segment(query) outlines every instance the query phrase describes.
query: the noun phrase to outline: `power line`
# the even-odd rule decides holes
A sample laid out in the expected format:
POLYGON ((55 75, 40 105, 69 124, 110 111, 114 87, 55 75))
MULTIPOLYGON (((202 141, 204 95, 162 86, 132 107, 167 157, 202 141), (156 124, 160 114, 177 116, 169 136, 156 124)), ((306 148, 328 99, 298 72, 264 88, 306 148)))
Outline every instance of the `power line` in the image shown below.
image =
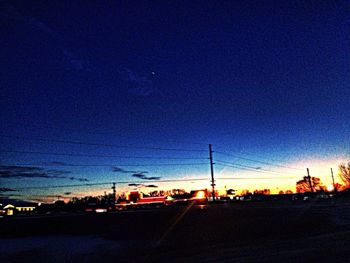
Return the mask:
POLYGON ((8 135, 0 134, 0 137, 10 138, 24 140, 39 141, 43 142, 56 143, 70 144, 79 145, 88 145, 104 147, 126 148, 135 149, 154 150, 165 151, 169 151, 190 152, 207 152, 204 150, 196 149, 174 148, 151 147, 146 147, 127 145, 106 144, 100 143, 94 143, 77 141, 63 140, 57 140, 42 138, 25 137, 21 136, 8 135))
MULTIPOLYGON (((124 135, 116 134, 120 132, 121 131, 114 130, 116 131, 110 130, 106 132, 105 128, 104 131, 100 131, 96 130, 89 132, 89 128, 85 127, 83 131, 80 129, 69 127, 67 130, 67 127, 57 127, 44 124, 39 125, 31 124, 25 124, 25 127, 22 125, 24 124, 18 124, 26 129, 29 127, 34 128, 35 128, 37 132, 38 128, 42 129, 55 130, 61 130, 64 128, 65 131, 70 131, 74 134, 80 134, 85 133, 83 134, 98 135, 107 135, 120 138, 120 137, 125 138, 131 138, 129 137, 124 135)), ((206 143, 200 142, 187 141, 169 140, 163 140, 161 141, 172 143, 190 144, 195 145, 202 145, 202 146, 206 145, 206 143)), ((15 127, 13 124, 10 126, 15 127)))
POLYGON ((298 170, 304 170, 304 169, 293 167, 282 165, 276 164, 269 162, 262 161, 239 156, 232 154, 224 152, 218 151, 216 151, 216 153, 233 157, 239 159, 263 164, 277 167, 282 168, 298 170))
POLYGON ((109 158, 113 158, 134 159, 149 159, 180 160, 200 160, 209 159, 204 157, 203 158, 189 157, 166 157, 146 156, 133 156, 113 155, 107 155, 89 154, 85 154, 67 153, 51 152, 31 151, 10 150, 0 150, 0 152, 13 153, 33 154, 42 155, 64 156, 68 156, 87 157, 109 158))
POLYGON ((78 187, 85 187, 94 186, 105 185, 109 185, 113 183, 111 182, 106 182, 104 183, 96 183, 80 184, 62 185, 47 186, 43 186, 23 187, 17 187, 16 189, 20 190, 33 189, 44 189, 57 188, 61 188, 78 187))
POLYGON ((80 196, 83 197, 86 195, 82 194, 75 193, 73 194, 66 195, 64 194, 60 194, 54 195, 56 194, 44 195, 29 194, 25 195, 28 196, 36 198, 44 197, 51 198, 59 197, 60 198, 67 198, 80 196))
MULTIPOLYGON (((290 174, 284 174, 272 171, 271 172, 267 171, 263 171, 254 169, 241 167, 234 165, 222 164, 224 163, 217 162, 217 166, 218 165, 226 167, 236 168, 237 169, 249 171, 251 172, 262 173, 276 175, 281 175, 285 177, 283 178, 288 178, 284 176, 287 175, 292 175, 290 174)), ((292 174, 293 178, 298 177, 300 177, 300 175, 293 175, 292 174)))
POLYGON ((266 173, 265 171, 261 171, 254 169, 241 167, 234 165, 229 165, 224 163, 216 162, 216 164, 221 166, 235 168, 240 170, 253 171, 251 172, 262 173, 266 173))
MULTIPOLYGON (((243 180, 250 179, 255 180, 260 179, 264 180, 269 179, 279 179, 275 177, 240 177, 228 178, 216 177, 216 179, 221 180, 243 180)), ((295 177, 284 177, 287 178, 291 178, 291 179, 295 177)))
POLYGON ((103 185, 110 185, 114 183, 118 184, 143 183, 154 183, 159 182, 157 183, 172 182, 192 181, 199 181, 208 180, 209 182, 208 178, 193 178, 189 179, 178 179, 158 180, 153 180, 133 181, 113 181, 101 183, 96 183, 78 184, 62 185, 48 186, 44 186, 24 187, 20 187, 15 189, 43 189, 56 188, 81 187, 85 187, 103 185))
MULTIPOLYGON (((241 169, 240 167, 252 170, 253 171, 258 171, 271 173, 282 174, 281 172, 274 171, 272 170, 265 169, 258 167, 256 167, 245 165, 233 163, 219 160, 217 160, 217 162, 225 164, 228 164, 239 169, 241 169)), ((283 173, 284 174, 288 174, 291 175, 292 174, 287 173, 283 173)))
POLYGON ((155 163, 149 164, 75 164, 57 163, 53 162, 53 163, 38 164, 32 163, 24 163, 6 164, 2 164, 2 166, 54 166, 75 167, 110 167, 117 166, 134 167, 138 167, 157 166, 186 166, 203 165, 207 165, 207 163, 173 163, 175 164, 170 163, 154 164, 155 163))
POLYGON ((244 167, 242 168, 247 168, 255 170, 263 170, 263 171, 265 170, 259 167, 256 167, 245 165, 233 163, 220 160, 218 160, 216 161, 224 164, 229 164, 235 166, 244 167))
MULTIPOLYGON (((176 179, 154 180, 132 181, 114 181, 99 183, 74 184, 65 185, 41 186, 18 187, 16 187, 16 190, 20 190, 41 189, 62 188, 79 187, 86 187, 95 186, 106 185, 110 185, 114 183, 119 184, 129 184, 134 183, 138 184, 153 183, 175 182, 181 182, 202 181, 206 181, 210 182, 210 179, 206 178, 189 178, 187 179, 176 179)), ((277 179, 273 177, 229 177, 231 178, 224 177, 220 177, 215 179, 220 180, 241 180, 254 179, 252 180, 261 179, 277 179)))

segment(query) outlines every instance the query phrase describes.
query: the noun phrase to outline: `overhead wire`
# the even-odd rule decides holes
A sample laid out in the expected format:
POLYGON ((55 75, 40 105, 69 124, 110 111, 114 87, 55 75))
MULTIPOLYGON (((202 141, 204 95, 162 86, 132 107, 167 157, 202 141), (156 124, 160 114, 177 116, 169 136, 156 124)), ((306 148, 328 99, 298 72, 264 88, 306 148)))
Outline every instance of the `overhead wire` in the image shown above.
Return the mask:
POLYGON ((125 148, 136 149, 152 150, 167 151, 191 152, 208 152, 205 150, 196 149, 174 148, 151 147, 142 146, 122 145, 113 144, 97 143, 95 143, 78 141, 64 140, 58 140, 42 138, 19 136, 12 135, 0 134, 0 137, 17 139, 24 140, 37 141, 53 143, 73 144, 76 145, 87 145, 105 147, 125 148))
POLYGON ((284 172, 280 172, 272 170, 265 169, 260 167, 256 167, 245 165, 234 163, 218 160, 217 159, 217 163, 226 164, 238 169, 242 169, 243 168, 248 170, 264 172, 265 173, 272 173, 279 174, 290 175, 294 175, 295 177, 295 174, 286 173, 284 172))
MULTIPOLYGON (((51 130, 62 130, 67 131, 67 130, 74 134, 80 134, 85 133, 83 134, 98 135, 106 135, 121 138, 119 137, 125 138, 129 138, 128 136, 117 134, 117 133, 121 132, 116 130, 115 131, 111 130, 106 131, 106 129, 103 129, 103 131, 95 130, 91 131, 90 132, 89 127, 85 127, 83 131, 80 129, 69 127, 70 128, 64 127, 58 127, 52 126, 45 124, 36 125, 34 124, 25 124, 24 128, 29 128, 27 127, 33 128, 37 130, 39 129, 44 130, 42 129, 51 130)), ((162 140, 162 142, 177 143, 185 144, 200 145, 206 145, 209 143, 198 142, 194 142, 192 139, 189 143, 189 141, 169 140, 162 140)), ((21 125, 22 128, 24 124, 19 124, 17 125, 21 125)), ((12 127, 17 127, 13 125, 12 123, 12 127)))
POLYGON ((300 175, 284 174, 282 173, 265 171, 254 169, 241 167, 233 165, 231 165, 223 163, 217 162, 216 164, 221 166, 235 168, 241 170, 249 171, 251 172, 260 173, 276 175, 281 175, 285 177, 286 179, 286 176, 284 175, 289 175, 294 177, 300 177, 300 175))
POLYGON ((0 152, 13 153, 33 154, 42 155, 63 156, 70 156, 75 157, 73 156, 82 157, 86 157, 107 158, 111 158, 132 159, 153 159, 172 160, 200 160, 209 159, 206 157, 199 158, 193 157, 167 157, 147 156, 140 156, 120 155, 109 155, 89 154, 71 153, 51 152, 31 151, 11 150, 0 150, 0 152))
MULTIPOLYGON (((54 143, 58 143, 82 145, 87 145, 107 147, 127 148, 166 151, 193 152, 208 152, 205 150, 196 149, 176 148, 149 147, 126 145, 108 144, 66 140, 55 140, 43 138, 37 138, 0 134, 1 137, 45 142, 54 143)), ((71 153, 36 151, 4 150, 0 150, 0 152, 32 154, 44 155, 63 156, 95 157, 108 158, 142 159, 153 159, 176 160, 203 160, 209 158, 181 157, 160 157, 152 156, 108 155, 93 154, 71 153)), ((105 167, 122 166, 131 167, 164 166, 184 166, 207 165, 209 163, 168 163, 130 164, 82 164, 53 162, 46 162, 41 164, 29 163, 24 163, 8 164, 6 165, 27 166, 52 166, 75 167, 105 167)), ((211 180, 208 178, 193 178, 189 179, 176 179, 154 180, 132 181, 114 181, 98 183, 92 183, 65 185, 22 187, 16 189, 41 189, 58 188, 81 187, 86 187, 102 185, 106 185, 114 183, 119 184, 142 183, 142 184, 149 183, 179 182, 192 181, 200 181, 211 180)), ((217 160, 216 164, 221 166, 235 168, 252 172, 276 175, 283 175, 284 178, 294 178, 296 175, 292 177, 287 177, 288 174, 253 166, 228 162, 227 161, 217 160)), ((228 156, 247 161, 283 168, 299 170, 303 170, 298 168, 247 158, 224 152, 219 151, 215 151, 215 153, 228 156)), ((255 179, 276 179, 276 177, 232 177, 234 178, 217 177, 216 180, 232 180, 255 179)))
MULTIPOLYGON (((77 184, 57 185, 49 186, 51 185, 41 186, 34 186, 20 187, 16 187, 16 190, 43 189, 60 188, 81 187, 97 186, 102 185, 110 185, 114 183, 117 184, 129 184, 133 183, 137 184, 154 183, 177 182, 181 182, 202 181, 206 181, 210 182, 210 178, 188 178, 186 179, 169 179, 159 180, 127 181, 112 181, 100 183, 95 183, 77 184)), ((253 180, 262 179, 277 179, 273 177, 219 177, 215 179, 218 180, 236 180, 255 179, 253 180)))
POLYGON ((149 164, 117 164, 119 163, 113 164, 74 164, 54 162, 52 163, 18 163, 10 164, 4 163, 6 164, 1 164, 1 166, 53 166, 74 167, 113 167, 117 166, 132 167, 139 167, 158 166, 185 166, 204 165, 208 165, 208 163, 169 163, 153 164, 155 163, 149 164))
POLYGON ((281 168, 297 170, 304 170, 304 169, 288 166, 279 164, 275 164, 275 163, 258 160, 249 158, 243 157, 233 154, 220 151, 215 151, 215 153, 216 153, 228 156, 239 159, 247 161, 254 162, 267 165, 273 166, 281 168))

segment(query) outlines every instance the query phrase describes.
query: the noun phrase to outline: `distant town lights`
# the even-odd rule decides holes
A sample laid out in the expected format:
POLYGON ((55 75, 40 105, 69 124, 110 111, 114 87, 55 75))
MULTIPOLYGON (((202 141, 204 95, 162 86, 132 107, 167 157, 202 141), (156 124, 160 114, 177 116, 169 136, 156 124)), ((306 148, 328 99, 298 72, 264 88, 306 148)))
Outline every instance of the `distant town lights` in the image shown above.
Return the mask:
POLYGON ((327 191, 330 192, 334 190, 334 187, 332 185, 328 185, 327 187, 327 191))
POLYGON ((200 199, 205 198, 205 192, 203 191, 199 191, 196 196, 196 197, 200 199))

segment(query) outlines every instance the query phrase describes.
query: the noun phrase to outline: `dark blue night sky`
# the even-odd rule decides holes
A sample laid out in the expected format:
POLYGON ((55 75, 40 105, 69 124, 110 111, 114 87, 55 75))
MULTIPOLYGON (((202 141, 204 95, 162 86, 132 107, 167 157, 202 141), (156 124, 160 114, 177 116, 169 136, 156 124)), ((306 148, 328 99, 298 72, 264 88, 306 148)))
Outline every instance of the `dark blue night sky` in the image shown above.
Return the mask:
MULTIPOLYGON (((303 168, 329 162, 335 165, 349 157, 350 81, 350 7, 348 1, 87 1, 82 3, 67 1, 0 1, 0 40, 1 134, 27 138, 0 137, 2 166, 9 164, 34 164, 40 166, 51 178, 53 168, 67 171, 52 179, 40 177, 26 178, 8 175, 8 170, 3 170, 0 184, 9 187, 78 183, 79 178, 86 178, 91 182, 135 179, 128 173, 115 173, 108 167, 45 167, 48 163, 57 162, 72 164, 130 164, 207 162, 207 144, 212 143, 215 150, 242 157, 303 168), (68 140, 108 144, 204 150, 188 152, 78 145, 30 140, 27 137, 54 140, 68 140), (204 158, 184 160, 86 157, 80 156, 57 156, 29 153, 16 153, 7 151, 28 151, 100 155, 113 155, 204 158)), ((137 172, 148 171, 147 175, 164 178, 209 177, 209 165, 147 167, 137 168, 137 172)), ((257 165, 252 162, 217 153, 214 158, 242 165, 257 165)), ((216 171, 223 176, 241 175, 239 170, 224 170, 217 165, 216 171)), ((249 188, 249 182, 244 182, 241 187, 249 188)), ((288 186, 294 188, 294 178, 288 186)))

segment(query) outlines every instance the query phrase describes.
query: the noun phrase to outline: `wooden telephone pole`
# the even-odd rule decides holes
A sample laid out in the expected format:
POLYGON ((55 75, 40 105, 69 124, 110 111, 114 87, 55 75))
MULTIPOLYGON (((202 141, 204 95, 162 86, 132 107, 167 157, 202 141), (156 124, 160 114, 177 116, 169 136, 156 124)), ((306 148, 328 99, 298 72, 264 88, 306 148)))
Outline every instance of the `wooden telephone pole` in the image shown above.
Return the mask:
POLYGON ((210 143, 209 145, 209 158, 210 162, 211 176, 212 195, 213 201, 215 201, 215 186, 214 173, 214 169, 213 164, 214 166, 212 154, 213 153, 212 149, 212 145, 210 143))
POLYGON ((335 184, 333 170, 334 169, 330 168, 331 169, 331 173, 333 185, 333 191, 336 192, 337 190, 335 184))
POLYGON ((312 180, 309 172, 309 168, 307 168, 307 175, 310 187, 312 194, 314 191, 312 183, 312 180))
POLYGON ((115 205, 116 199, 116 184, 117 183, 113 182, 112 191, 113 189, 113 205, 115 205))

